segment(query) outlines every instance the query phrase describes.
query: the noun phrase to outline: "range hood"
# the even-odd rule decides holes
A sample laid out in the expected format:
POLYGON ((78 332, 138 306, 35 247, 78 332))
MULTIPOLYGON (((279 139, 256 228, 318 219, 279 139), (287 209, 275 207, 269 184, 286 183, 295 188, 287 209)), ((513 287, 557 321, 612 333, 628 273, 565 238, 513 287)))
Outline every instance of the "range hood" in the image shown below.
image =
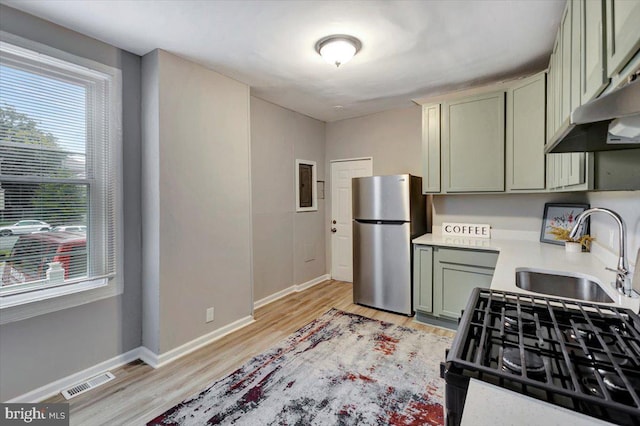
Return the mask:
POLYGON ((640 79, 639 79, 589 102, 575 109, 571 114, 570 120, 562 126, 545 149, 545 153, 582 152, 607 151, 625 149, 640 148, 640 79))

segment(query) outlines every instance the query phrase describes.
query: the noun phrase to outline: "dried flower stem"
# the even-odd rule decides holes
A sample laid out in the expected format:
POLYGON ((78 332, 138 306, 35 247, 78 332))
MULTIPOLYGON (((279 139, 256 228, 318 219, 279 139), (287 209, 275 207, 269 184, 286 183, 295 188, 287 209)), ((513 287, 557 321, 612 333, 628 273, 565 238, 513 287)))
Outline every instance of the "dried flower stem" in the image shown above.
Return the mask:
POLYGON ((571 230, 559 227, 552 226, 550 232, 554 237, 555 239, 560 241, 575 242, 579 243, 588 250, 590 249, 591 243, 595 239, 588 234, 583 235, 575 239, 571 239, 569 236, 571 230))

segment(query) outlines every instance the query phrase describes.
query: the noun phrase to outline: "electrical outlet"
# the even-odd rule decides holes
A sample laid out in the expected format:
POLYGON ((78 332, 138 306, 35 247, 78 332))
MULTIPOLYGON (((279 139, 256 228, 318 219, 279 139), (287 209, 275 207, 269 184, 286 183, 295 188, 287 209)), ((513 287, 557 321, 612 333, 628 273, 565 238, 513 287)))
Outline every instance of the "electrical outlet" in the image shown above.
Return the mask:
POLYGON ((214 307, 209 307, 211 308, 207 308, 206 313, 206 322, 208 323, 214 321, 214 307))

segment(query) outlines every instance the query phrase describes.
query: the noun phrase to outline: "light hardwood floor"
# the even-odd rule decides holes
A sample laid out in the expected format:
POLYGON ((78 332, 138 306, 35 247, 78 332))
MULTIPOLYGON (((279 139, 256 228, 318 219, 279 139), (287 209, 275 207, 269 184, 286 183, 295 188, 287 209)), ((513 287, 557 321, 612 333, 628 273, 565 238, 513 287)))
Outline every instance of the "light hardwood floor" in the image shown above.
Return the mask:
MULTIPOLYGON (((376 319, 432 332, 441 335, 454 336, 452 331, 416 323, 412 318, 367 308, 352 303, 352 287, 350 283, 330 280, 299 293, 294 293, 255 310, 254 314, 255 322, 167 365, 155 370, 140 361, 133 362, 112 371, 117 378, 107 384, 70 400, 70 419, 72 425, 142 425, 188 397, 204 389, 208 385, 233 371, 254 356, 266 350, 301 327, 320 316, 332 307, 376 319)), ((67 402, 59 395, 46 402, 67 402)))

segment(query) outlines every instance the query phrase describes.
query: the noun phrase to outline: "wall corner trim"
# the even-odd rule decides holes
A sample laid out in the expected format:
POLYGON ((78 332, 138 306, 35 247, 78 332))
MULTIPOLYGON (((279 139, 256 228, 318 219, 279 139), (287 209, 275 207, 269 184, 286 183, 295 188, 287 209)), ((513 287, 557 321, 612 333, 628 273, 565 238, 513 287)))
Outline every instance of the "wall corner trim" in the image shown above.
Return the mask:
POLYGON ((36 403, 53 396, 59 393, 63 390, 80 383, 92 377, 109 370, 122 366, 140 358, 140 347, 138 347, 88 368, 55 381, 6 401, 8 403, 36 403))
POLYGON ((261 299, 254 302, 254 310, 284 297, 292 293, 296 292, 300 292, 312 287, 327 280, 331 279, 331 277, 328 273, 323 275, 315 278, 306 282, 288 287, 271 295, 261 299))
POLYGON ((158 368, 158 355, 146 347, 140 345, 139 350, 139 359, 148 365, 155 369, 158 368))

